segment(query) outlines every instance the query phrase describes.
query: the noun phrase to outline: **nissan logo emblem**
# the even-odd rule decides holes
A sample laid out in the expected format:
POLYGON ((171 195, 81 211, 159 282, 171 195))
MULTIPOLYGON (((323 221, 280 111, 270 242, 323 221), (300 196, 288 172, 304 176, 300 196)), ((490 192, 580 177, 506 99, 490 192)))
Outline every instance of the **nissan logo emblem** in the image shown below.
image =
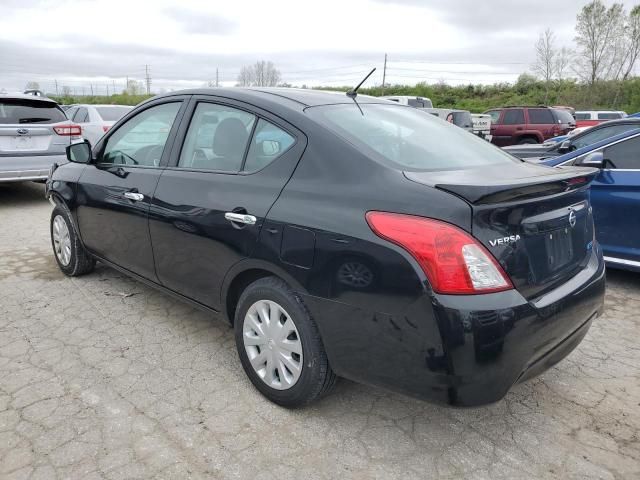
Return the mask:
POLYGON ((22 128, 16 130, 19 135, 25 135, 29 133, 28 129, 22 128))
POLYGON ((576 214, 574 210, 570 210, 569 217, 569 223, 572 228, 576 225, 576 214))

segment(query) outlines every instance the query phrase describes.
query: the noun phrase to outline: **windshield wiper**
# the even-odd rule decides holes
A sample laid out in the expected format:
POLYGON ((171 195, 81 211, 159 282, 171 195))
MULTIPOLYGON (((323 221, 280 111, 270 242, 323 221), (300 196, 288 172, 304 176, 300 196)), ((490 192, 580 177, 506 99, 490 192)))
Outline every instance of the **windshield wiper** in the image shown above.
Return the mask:
POLYGON ((34 123, 46 121, 50 121, 52 119, 48 118, 38 117, 35 117, 31 118, 23 118, 19 119, 18 123, 20 124, 27 123, 34 123))

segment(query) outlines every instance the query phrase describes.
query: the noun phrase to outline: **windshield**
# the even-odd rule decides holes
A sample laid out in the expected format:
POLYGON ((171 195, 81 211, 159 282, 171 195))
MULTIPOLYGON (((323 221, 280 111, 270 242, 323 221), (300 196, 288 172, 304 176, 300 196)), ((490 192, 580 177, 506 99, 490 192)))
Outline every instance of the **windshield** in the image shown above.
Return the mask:
POLYGON ((130 111, 133 107, 117 106, 110 107, 95 107, 97 112, 104 121, 112 121, 114 122, 118 120, 130 111))
POLYGON ((356 104, 341 104, 310 107, 305 110, 310 116, 377 160, 392 164, 396 168, 419 171, 464 169, 503 163, 521 162, 500 149, 460 128, 436 118, 428 113, 413 108, 393 105, 369 104, 360 104, 360 110, 356 104))
POLYGON ((42 101, 22 99, 2 99, 0 102, 0 124, 26 124, 35 123, 46 124, 62 122, 67 119, 63 111, 55 103, 42 101))
POLYGON ((557 116, 561 122, 562 123, 574 124, 576 122, 571 114, 571 113, 565 110, 559 109, 555 109, 555 112, 557 116))

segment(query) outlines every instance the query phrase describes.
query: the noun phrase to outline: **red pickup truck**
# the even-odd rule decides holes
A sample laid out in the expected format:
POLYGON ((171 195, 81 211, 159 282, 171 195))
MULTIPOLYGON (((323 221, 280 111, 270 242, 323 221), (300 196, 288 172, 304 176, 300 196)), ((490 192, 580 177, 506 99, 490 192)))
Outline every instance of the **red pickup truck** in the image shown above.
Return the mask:
POLYGON ((489 110, 483 113, 490 115, 492 119, 491 132, 493 144, 500 146, 505 146, 517 144, 527 144, 542 143, 550 138, 561 135, 565 135, 575 128, 576 123, 573 117, 568 111, 544 106, 528 107, 506 107, 489 110))

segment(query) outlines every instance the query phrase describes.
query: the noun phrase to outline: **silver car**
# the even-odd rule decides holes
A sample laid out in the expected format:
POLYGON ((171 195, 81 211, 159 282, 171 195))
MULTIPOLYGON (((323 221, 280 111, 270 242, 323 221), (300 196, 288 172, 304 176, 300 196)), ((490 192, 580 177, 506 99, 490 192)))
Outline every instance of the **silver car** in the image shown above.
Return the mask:
POLYGON ((0 182, 10 182, 46 180, 50 168, 54 162, 66 163, 66 146, 81 139, 80 127, 71 123, 56 102, 45 97, 31 94, 12 94, 0 93, 0 182))

